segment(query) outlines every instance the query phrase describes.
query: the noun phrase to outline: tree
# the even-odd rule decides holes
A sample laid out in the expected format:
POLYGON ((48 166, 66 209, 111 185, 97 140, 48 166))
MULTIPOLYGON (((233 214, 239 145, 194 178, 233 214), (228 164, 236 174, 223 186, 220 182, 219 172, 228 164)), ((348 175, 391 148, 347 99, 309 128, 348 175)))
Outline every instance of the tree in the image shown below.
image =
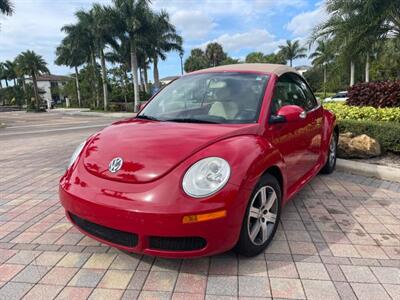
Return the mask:
POLYGON ((1 14, 7 15, 8 16, 12 15, 14 11, 14 7, 10 0, 0 0, 0 10, 1 14))
POLYGON ((210 43, 206 46, 205 55, 209 62, 210 66, 214 67, 220 65, 222 61, 226 59, 226 52, 225 54, 221 45, 215 42, 214 43, 210 43))
POLYGON ((17 58, 17 62, 19 63, 18 68, 23 74, 30 75, 32 78, 36 103, 36 110, 39 111, 40 107, 40 103, 37 82, 37 77, 43 73, 49 73, 47 66, 47 64, 41 56, 30 50, 21 53, 17 58))
POLYGON ((56 58, 55 63, 58 65, 64 65, 74 69, 75 75, 75 85, 78 103, 78 106, 81 107, 81 96, 78 73, 79 75, 78 67, 84 64, 85 60, 85 54, 81 49, 76 47, 68 37, 64 38, 60 46, 56 50, 56 58))
POLYGON ((112 21, 112 17, 114 13, 110 7, 103 6, 98 4, 94 4, 92 9, 90 12, 93 16, 93 22, 92 26, 95 50, 100 58, 101 68, 102 72, 103 98, 103 102, 104 110, 107 111, 108 101, 107 71, 106 67, 104 49, 108 43, 113 45, 117 43, 114 38, 116 34, 116 28, 112 21))
POLYGON ((158 59, 165 60, 166 58, 166 53, 174 50, 179 52, 183 51, 182 46, 182 37, 177 34, 174 26, 170 22, 169 16, 167 12, 163 10, 159 13, 153 14, 151 20, 151 31, 152 33, 149 40, 149 52, 154 65, 153 69, 154 75, 154 84, 158 89, 159 85, 158 59))
POLYGON ((264 54, 261 52, 251 52, 246 56, 245 61, 247 63, 264 63, 264 58, 265 60, 264 54))
POLYGON ((280 51, 284 58, 290 62, 290 66, 292 67, 292 64, 293 60, 300 58, 304 58, 306 57, 305 52, 308 50, 305 48, 300 46, 299 41, 297 40, 293 42, 289 40, 287 40, 285 45, 280 45, 279 47, 280 51))
POLYGON ((370 0, 366 1, 352 0, 329 0, 326 5, 326 9, 330 16, 328 20, 315 28, 312 37, 312 41, 322 37, 331 37, 336 41, 340 54, 346 58, 350 64, 350 85, 354 84, 355 80, 355 62, 360 55, 365 56, 365 80, 369 81, 369 70, 371 51, 373 46, 389 36, 400 37, 400 2, 397 0, 370 0))
POLYGON ((280 52, 276 54, 274 53, 269 54, 265 55, 261 52, 252 52, 247 55, 245 59, 246 63, 263 63, 282 64, 286 64, 286 60, 280 52))
POLYGON ((78 20, 76 24, 68 25, 64 26, 61 30, 67 34, 66 38, 70 44, 74 45, 74 47, 80 51, 85 59, 91 66, 91 76, 92 78, 91 83, 93 84, 92 91, 93 97, 95 100, 95 105, 93 106, 99 107, 99 92, 97 75, 96 68, 97 70, 95 39, 93 31, 94 31, 94 18, 93 13, 82 11, 84 10, 80 10, 75 13, 77 20, 78 20))
POLYGON ((148 4, 149 0, 114 0, 114 12, 113 21, 120 35, 124 35, 129 39, 131 68, 134 87, 134 108, 136 112, 138 108, 140 99, 139 96, 138 63, 138 56, 137 58, 138 51, 145 43, 146 36, 149 37, 150 11, 148 4))
POLYGON ((209 63, 205 55, 204 51, 203 51, 199 48, 195 48, 191 50, 191 54, 190 55, 185 61, 184 66, 185 72, 190 72, 202 69, 209 67, 209 63))
POLYGON ((327 65, 334 59, 334 55, 332 51, 332 47, 330 45, 329 41, 323 40, 319 40, 317 41, 318 45, 314 52, 308 57, 312 60, 312 64, 315 66, 322 66, 323 68, 323 87, 324 97, 326 97, 326 93, 327 73, 327 65))

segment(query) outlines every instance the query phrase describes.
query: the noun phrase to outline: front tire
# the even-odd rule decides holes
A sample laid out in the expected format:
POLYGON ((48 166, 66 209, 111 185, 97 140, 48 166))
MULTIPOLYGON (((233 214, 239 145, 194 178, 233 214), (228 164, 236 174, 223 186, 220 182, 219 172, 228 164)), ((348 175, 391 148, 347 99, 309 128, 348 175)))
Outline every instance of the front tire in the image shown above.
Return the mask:
POLYGON ((329 145, 327 157, 327 161, 323 168, 321 169, 320 173, 325 174, 330 174, 335 170, 336 164, 337 152, 337 148, 338 138, 336 132, 334 132, 331 137, 330 143, 329 145))
POLYGON ((281 210, 281 189, 279 183, 275 177, 269 174, 265 174, 256 186, 250 199, 243 222, 238 243, 235 248, 236 252, 242 255, 251 257, 261 253, 271 242, 276 232, 279 223, 281 210))

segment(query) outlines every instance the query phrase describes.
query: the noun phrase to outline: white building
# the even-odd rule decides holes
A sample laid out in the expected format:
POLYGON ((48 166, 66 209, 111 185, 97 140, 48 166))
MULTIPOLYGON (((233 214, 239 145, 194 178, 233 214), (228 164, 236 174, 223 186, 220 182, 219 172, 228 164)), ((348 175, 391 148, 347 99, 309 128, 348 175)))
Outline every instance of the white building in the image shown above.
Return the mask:
MULTIPOLYGON (((70 78, 66 76, 55 75, 51 74, 45 74, 37 77, 37 84, 39 91, 40 96, 46 101, 52 100, 56 103, 60 103, 64 101, 64 96, 62 93, 61 89, 67 82, 70 78)), ((33 83, 31 78, 27 78, 26 81, 28 83, 33 83)))
POLYGON ((302 75, 304 75, 304 73, 311 69, 311 66, 303 65, 299 66, 296 66, 295 68, 299 74, 300 73, 302 75))

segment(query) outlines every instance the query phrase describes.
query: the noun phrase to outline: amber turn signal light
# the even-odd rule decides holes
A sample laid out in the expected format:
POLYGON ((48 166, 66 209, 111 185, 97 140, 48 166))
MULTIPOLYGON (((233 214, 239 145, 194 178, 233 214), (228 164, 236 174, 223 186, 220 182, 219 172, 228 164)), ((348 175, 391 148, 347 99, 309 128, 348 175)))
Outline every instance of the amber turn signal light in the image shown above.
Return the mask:
POLYGON ((226 216, 226 210, 222 210, 220 211, 216 211, 211 213, 192 215, 184 216, 182 222, 183 224, 199 222, 206 221, 219 218, 222 218, 226 216))

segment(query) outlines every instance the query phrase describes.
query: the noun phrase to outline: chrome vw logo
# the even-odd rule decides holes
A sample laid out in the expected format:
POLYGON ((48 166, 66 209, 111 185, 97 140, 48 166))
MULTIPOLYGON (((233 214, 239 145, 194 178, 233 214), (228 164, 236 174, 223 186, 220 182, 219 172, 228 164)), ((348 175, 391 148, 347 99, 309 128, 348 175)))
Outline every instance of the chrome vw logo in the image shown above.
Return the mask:
POLYGON ((123 159, 119 157, 115 157, 117 158, 112 159, 110 163, 108 168, 110 172, 115 173, 121 169, 123 163, 123 159))

